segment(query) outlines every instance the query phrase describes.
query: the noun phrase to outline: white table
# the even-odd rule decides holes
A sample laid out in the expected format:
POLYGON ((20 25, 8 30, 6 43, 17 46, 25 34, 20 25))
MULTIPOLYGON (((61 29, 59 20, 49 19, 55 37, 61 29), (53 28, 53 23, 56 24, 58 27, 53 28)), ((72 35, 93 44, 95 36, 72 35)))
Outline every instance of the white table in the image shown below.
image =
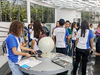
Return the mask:
POLYGON ((40 75, 55 75, 59 73, 61 73, 65 71, 68 71, 68 74, 71 75, 72 67, 73 66, 72 63, 72 58, 68 56, 61 54, 61 56, 56 56, 52 58, 36 58, 39 60, 43 61, 43 62, 33 67, 28 70, 25 69, 21 67, 21 71, 22 71, 29 74, 40 75), (51 61, 53 58, 58 58, 58 57, 67 61, 68 62, 69 62, 67 66, 66 67, 62 67, 56 64, 51 61))

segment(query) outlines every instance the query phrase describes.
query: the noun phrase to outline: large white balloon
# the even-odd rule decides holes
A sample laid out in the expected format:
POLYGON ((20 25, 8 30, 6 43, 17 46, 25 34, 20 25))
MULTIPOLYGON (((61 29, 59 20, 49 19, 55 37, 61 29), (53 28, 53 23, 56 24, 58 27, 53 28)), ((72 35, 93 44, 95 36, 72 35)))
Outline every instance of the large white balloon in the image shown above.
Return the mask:
POLYGON ((51 52, 53 50, 54 46, 54 41, 49 37, 44 37, 39 40, 39 45, 38 43, 39 49, 43 52, 51 52))

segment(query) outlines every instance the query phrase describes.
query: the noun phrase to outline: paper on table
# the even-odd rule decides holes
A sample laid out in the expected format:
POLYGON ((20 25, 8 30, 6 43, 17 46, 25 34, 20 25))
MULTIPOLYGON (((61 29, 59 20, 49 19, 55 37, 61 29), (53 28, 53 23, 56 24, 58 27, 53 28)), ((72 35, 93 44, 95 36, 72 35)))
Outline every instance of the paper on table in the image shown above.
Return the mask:
POLYGON ((30 57, 32 58, 22 60, 15 64, 18 64, 24 68, 26 67, 26 65, 30 67, 33 67, 41 63, 43 61, 38 60, 33 57, 30 57))
POLYGON ((34 59, 33 60, 26 64, 27 65, 31 67, 33 67, 41 63, 42 61, 34 59))
POLYGON ((30 60, 28 59, 24 59, 26 60, 22 60, 15 64, 19 64, 21 66, 24 64, 26 64, 30 62, 30 60))

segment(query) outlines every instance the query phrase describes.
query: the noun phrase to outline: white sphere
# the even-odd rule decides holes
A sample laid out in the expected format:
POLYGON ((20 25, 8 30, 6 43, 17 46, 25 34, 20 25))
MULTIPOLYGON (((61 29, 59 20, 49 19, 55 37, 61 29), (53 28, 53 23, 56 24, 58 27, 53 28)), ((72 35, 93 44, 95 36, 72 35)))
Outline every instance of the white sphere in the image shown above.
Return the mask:
POLYGON ((44 37, 40 39, 38 44, 39 48, 42 52, 51 52, 53 50, 54 46, 54 41, 49 37, 44 37))

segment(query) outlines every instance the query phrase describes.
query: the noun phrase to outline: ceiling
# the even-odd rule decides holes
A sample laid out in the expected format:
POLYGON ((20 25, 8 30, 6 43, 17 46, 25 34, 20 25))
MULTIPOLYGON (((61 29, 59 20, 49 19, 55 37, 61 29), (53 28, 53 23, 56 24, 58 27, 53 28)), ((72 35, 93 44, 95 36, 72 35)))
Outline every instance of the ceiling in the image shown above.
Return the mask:
POLYGON ((99 12, 100 8, 100 0, 34 0, 37 1, 45 3, 56 6, 61 8, 74 9, 78 11, 92 11, 96 12, 94 11, 99 12))

